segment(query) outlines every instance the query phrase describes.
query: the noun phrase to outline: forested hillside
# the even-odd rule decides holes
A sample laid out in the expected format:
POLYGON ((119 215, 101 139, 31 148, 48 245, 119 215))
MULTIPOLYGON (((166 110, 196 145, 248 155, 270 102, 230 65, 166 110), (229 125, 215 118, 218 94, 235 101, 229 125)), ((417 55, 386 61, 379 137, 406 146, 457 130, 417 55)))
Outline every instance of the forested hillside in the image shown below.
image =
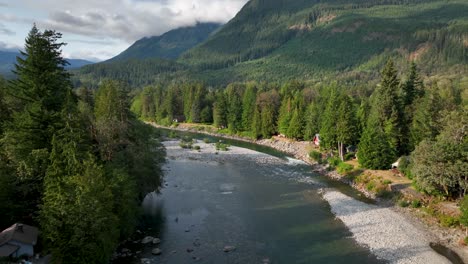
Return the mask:
POLYGON ((187 27, 178 28, 165 33, 160 36, 146 37, 137 41, 122 53, 111 59, 108 61, 119 61, 131 59, 146 59, 150 58, 173 59, 177 59, 179 55, 207 39, 212 33, 218 29, 221 25, 216 23, 197 23, 196 25, 187 27))
MULTIPOLYGON (((324 2, 320 1, 252 0, 228 23, 204 42, 182 54, 178 62, 187 66, 188 70, 181 72, 177 75, 199 80, 215 85, 225 85, 234 81, 256 80, 261 81, 284 81, 293 78, 307 81, 318 82, 332 78, 352 82, 375 80, 378 76, 377 68, 382 67, 387 58, 391 56, 399 68, 406 67, 408 61, 417 61, 423 75, 446 75, 467 73, 468 53, 468 3, 463 0, 433 0, 429 1, 413 0, 359 0, 351 1, 335 0, 324 2)), ((95 76, 101 76, 97 71, 95 76)))
MULTIPOLYGON (((34 26, 27 37, 23 56, 18 58, 15 64, 17 78, 9 82, 0 79, 0 230, 14 223, 23 223, 38 226, 41 231, 41 247, 47 254, 52 253, 52 263, 107 263, 119 242, 133 233, 139 218, 139 206, 145 195, 159 189, 162 179, 161 163, 164 157, 164 151, 153 130, 136 119, 129 109, 130 99, 126 86, 119 82, 110 80, 103 81, 95 92, 84 88, 74 90, 70 80, 70 74, 64 69, 68 62, 60 56, 62 44, 60 40, 61 34, 51 30, 40 31, 34 26)), ((7 259, 0 259, 9 263, 14 262, 7 259)))
POLYGON ((402 61, 407 60, 417 60, 424 72, 444 71, 455 65, 462 65, 468 63, 468 2, 461 0, 439 1, 421 1, 417 0, 389 1, 378 0, 368 1, 290 1, 280 0, 270 1, 254 0, 249 2, 237 16, 206 42, 183 55, 182 61, 205 70, 226 69, 232 79, 286 79, 291 77, 303 79, 314 79, 336 73, 351 72, 369 74, 375 74, 376 66, 381 67, 388 56, 397 57, 402 61))

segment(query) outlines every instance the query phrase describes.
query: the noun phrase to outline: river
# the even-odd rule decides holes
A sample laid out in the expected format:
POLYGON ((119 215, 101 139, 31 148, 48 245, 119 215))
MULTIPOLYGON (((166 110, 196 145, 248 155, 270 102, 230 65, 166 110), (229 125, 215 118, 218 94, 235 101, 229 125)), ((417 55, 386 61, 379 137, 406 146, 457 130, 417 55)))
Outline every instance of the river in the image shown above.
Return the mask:
MULTIPOLYGON (((348 263, 382 263, 365 248, 357 244, 349 231, 340 220, 335 219, 328 203, 324 201, 318 193, 321 186, 331 184, 326 179, 312 172, 309 166, 300 161, 285 157, 276 157, 242 149, 215 154, 203 146, 200 154, 184 155, 194 151, 183 150, 175 143, 165 142, 168 152, 168 161, 165 167, 165 186, 159 195, 149 194, 143 202, 143 209, 145 214, 147 234, 160 238, 162 242, 158 247, 163 251, 160 256, 151 256, 151 250, 156 246, 148 246, 140 257, 147 258, 153 263, 348 263), (228 245, 236 249, 228 253, 222 250, 228 245)), ((242 143, 244 147, 249 147, 248 143, 242 143)))

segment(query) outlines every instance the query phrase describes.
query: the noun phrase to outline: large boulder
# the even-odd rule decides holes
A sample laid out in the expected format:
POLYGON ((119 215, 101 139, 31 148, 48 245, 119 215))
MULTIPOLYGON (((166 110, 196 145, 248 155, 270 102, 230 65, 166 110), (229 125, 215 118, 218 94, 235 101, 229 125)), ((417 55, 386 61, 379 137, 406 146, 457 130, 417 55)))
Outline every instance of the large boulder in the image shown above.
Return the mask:
POLYGON ((158 248, 156 248, 152 250, 152 254, 155 255, 161 255, 162 253, 162 251, 158 248))
POLYGON ((154 239, 154 237, 148 236, 146 236, 146 237, 142 239, 141 243, 143 244, 147 244, 152 242, 154 239))

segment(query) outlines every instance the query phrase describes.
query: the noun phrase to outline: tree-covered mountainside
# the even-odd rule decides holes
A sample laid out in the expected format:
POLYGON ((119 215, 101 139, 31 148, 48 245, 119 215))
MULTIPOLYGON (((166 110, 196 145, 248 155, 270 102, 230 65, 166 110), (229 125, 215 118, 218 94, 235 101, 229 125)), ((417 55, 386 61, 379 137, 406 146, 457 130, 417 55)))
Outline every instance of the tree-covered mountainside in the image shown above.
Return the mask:
POLYGON ((143 59, 152 58, 175 59, 179 57, 179 55, 206 40, 212 33, 218 29, 221 25, 216 23, 198 23, 193 26, 179 28, 168 32, 160 36, 146 37, 139 40, 122 53, 111 59, 108 61, 118 61, 130 59, 143 59))
POLYGON ((264 81, 283 81, 295 79, 317 82, 332 78, 365 82, 377 79, 378 73, 377 69, 383 66, 387 58, 392 57, 398 68, 407 67, 409 61, 416 61, 420 66, 422 75, 439 75, 464 74, 468 72, 468 2, 464 0, 334 0, 327 1, 313 0, 287 1, 283 0, 250 0, 233 19, 209 37, 206 41, 182 54, 176 62, 186 65, 185 71, 179 72, 180 76, 203 81, 215 85, 224 85, 231 82, 251 80, 264 81))
POLYGON ((234 79, 284 79, 292 76, 303 79, 312 79, 338 72, 376 73, 375 69, 382 66, 388 56, 397 57, 406 60, 416 60, 425 72, 440 71, 455 65, 467 65, 468 59, 468 2, 461 0, 433 0, 429 1, 413 0, 355 0, 351 1, 337 0, 326 1, 312 0, 287 1, 283 0, 266 1, 262 0, 251 0, 237 15, 216 34, 201 45, 182 55, 182 62, 199 67, 202 70, 223 70, 234 79))
MULTIPOLYGON (((11 71, 14 69, 14 65, 16 62, 16 57, 20 56, 22 55, 18 52, 6 51, 0 51, 0 75, 5 75, 3 76, 9 77, 13 75, 11 71)), ((66 59, 66 61, 70 64, 65 66, 65 68, 70 69, 74 69, 79 68, 86 65, 92 64, 93 62, 85 60, 79 59, 66 59)))

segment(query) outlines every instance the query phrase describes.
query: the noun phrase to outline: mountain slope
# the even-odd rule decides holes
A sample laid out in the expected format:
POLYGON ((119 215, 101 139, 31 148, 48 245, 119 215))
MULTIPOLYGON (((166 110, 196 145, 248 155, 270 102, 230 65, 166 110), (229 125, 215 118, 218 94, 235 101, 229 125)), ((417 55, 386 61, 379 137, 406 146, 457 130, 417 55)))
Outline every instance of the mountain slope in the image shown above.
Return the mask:
POLYGON ((137 41, 125 51, 108 61, 113 61, 131 59, 142 59, 153 58, 172 59, 176 59, 179 55, 202 42, 206 40, 212 33, 218 29, 221 25, 216 23, 199 23, 194 26, 188 27, 184 27, 172 30, 160 36, 156 36, 148 38, 144 38, 137 41))
POLYGON ((340 0, 297 0, 293 2, 285 0, 251 0, 238 14, 216 34, 211 37, 204 43, 182 55, 180 61, 196 67, 211 78, 224 72, 223 76, 230 76, 230 81, 246 79, 281 79, 290 78, 311 79, 340 72, 347 72, 351 71, 364 72, 374 71, 389 56, 406 60, 416 60, 427 71, 438 71, 454 65, 467 66, 468 60, 468 2, 464 0, 357 0, 350 1, 340 0))

